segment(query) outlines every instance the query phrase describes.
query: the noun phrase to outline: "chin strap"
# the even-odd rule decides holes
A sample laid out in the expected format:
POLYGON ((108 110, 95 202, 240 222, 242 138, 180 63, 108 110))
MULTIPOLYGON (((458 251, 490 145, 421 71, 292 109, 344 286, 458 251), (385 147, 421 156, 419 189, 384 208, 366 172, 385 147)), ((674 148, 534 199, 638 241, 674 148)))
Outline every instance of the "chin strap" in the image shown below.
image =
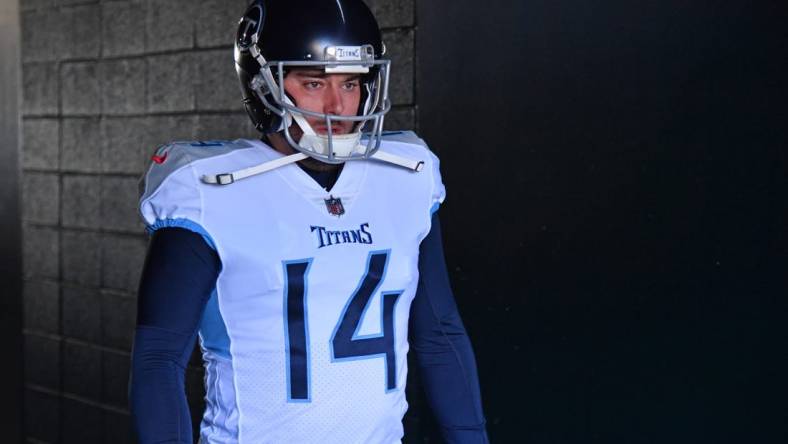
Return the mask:
POLYGON ((424 165, 424 161, 410 159, 399 156, 378 150, 369 158, 376 160, 396 165, 413 171, 414 172, 420 172, 424 165))
MULTIPOLYGON (((255 166, 232 172, 224 173, 213 175, 203 175, 201 179, 203 183, 216 185, 229 185, 237 181, 248 177, 267 172, 272 170, 307 158, 307 155, 302 153, 296 153, 260 164, 255 166)), ((372 155, 370 159, 392 164, 408 169, 414 172, 419 172, 423 169, 424 162, 410 159, 384 152, 379 150, 372 155)))
POLYGON ((204 175, 200 178, 205 184, 228 185, 234 182, 254 175, 261 174, 266 172, 304 159, 309 157, 301 152, 270 161, 251 167, 231 172, 214 175, 204 175))

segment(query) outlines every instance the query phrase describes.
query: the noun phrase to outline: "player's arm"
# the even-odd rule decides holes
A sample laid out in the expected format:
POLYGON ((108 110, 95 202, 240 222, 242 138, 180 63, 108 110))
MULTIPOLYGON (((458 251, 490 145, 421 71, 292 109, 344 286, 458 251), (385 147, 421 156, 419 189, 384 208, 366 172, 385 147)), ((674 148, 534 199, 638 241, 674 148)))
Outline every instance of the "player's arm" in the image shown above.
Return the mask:
POLYGON ((448 443, 488 443, 474 352, 458 311, 449 282, 443 251, 439 219, 436 212, 432 218, 432 229, 420 245, 419 268, 420 277, 416 296, 412 304, 410 322, 411 344, 427 396, 427 400, 440 427, 442 435, 448 443))
POLYGON ((221 265, 217 254, 199 234, 180 228, 164 228, 156 231, 151 240, 139 288, 137 321, 132 358, 132 374, 130 384, 130 405, 134 429, 141 444, 154 443, 192 443, 191 420, 184 388, 184 374, 195 340, 204 308, 215 284, 221 265))

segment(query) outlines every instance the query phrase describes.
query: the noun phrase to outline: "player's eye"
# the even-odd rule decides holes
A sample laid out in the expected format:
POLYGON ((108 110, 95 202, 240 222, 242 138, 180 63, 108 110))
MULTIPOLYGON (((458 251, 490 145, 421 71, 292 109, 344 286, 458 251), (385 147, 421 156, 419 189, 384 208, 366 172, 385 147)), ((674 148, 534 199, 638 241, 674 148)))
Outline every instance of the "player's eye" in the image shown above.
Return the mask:
POLYGON ((321 88, 322 84, 320 81, 313 80, 309 80, 311 81, 304 81, 303 86, 307 89, 316 89, 321 88))
POLYGON ((344 89, 350 91, 354 90, 356 88, 360 85, 358 80, 354 80, 343 83, 343 87, 344 89))

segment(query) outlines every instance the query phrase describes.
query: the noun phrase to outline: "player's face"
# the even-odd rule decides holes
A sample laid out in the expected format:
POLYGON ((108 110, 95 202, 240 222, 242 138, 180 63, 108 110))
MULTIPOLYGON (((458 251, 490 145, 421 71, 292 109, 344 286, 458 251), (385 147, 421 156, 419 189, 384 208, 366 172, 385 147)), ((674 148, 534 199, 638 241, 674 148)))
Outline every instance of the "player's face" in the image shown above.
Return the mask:
MULTIPOLYGON (((327 74, 321 70, 300 69, 289 72, 284 80, 285 90, 293 99, 297 107, 314 112, 344 116, 356 116, 358 111, 361 97, 360 77, 356 74, 327 74)), ((356 122, 348 121, 332 121, 332 134, 346 134, 352 132, 356 122)), ((327 134, 328 130, 325 120, 309 116, 304 116, 317 134, 327 134)))

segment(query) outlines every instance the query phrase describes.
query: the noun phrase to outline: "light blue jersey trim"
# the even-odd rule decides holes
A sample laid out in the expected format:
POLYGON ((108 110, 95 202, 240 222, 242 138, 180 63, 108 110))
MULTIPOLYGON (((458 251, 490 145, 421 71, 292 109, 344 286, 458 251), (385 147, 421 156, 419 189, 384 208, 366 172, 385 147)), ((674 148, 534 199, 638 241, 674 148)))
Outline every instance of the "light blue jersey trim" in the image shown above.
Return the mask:
POLYGON ((435 212, 437 212, 441 204, 439 201, 433 204, 430 210, 430 216, 434 215, 435 212))
POLYGON ((202 341, 202 346, 207 350, 227 359, 231 359, 230 348, 230 339, 227 331, 226 324, 220 311, 218 303, 218 296, 216 290, 214 289, 206 305, 203 315, 200 328, 200 334, 202 341))
POLYGON ((163 228, 172 227, 183 228, 201 235, 206 242, 212 249, 217 250, 216 246, 208 232, 200 225, 189 219, 181 218, 177 218, 175 219, 157 219, 155 223, 146 227, 149 234, 153 234, 157 230, 163 228))

